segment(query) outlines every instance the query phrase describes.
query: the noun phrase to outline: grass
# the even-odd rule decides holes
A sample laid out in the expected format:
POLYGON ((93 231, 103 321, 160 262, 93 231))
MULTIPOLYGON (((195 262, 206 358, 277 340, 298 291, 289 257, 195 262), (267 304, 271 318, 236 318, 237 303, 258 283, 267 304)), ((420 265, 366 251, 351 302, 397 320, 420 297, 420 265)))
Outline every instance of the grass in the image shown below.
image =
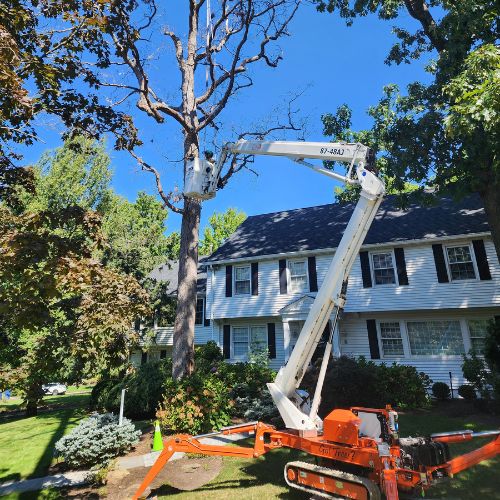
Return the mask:
POLYGON ((38 416, 27 418, 23 417, 7 418, 0 419, 0 482, 11 480, 16 480, 46 475, 49 467, 53 460, 53 450, 55 442, 77 424, 81 418, 86 415, 89 398, 89 394, 78 394, 44 398, 44 402, 51 403, 56 407, 53 411, 40 412, 38 416))
MULTIPOLYGON (((45 405, 56 406, 65 406, 71 404, 79 404, 82 395, 88 395, 92 389, 93 386, 89 385, 82 385, 80 386, 69 386, 65 395, 51 396, 45 396, 40 404, 41 408, 45 405)), ((0 401, 0 416, 4 411, 20 410, 24 408, 22 397, 14 396, 7 400, 4 399, 0 401)))

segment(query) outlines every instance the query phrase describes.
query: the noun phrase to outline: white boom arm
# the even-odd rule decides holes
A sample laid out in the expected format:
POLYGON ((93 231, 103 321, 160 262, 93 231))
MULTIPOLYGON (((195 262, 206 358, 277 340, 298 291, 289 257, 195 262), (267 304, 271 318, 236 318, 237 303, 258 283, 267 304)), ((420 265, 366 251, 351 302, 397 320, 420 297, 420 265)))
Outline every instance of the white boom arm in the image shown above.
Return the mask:
POLYGON ((338 314, 345 304, 345 291, 349 274, 357 255, 376 214, 385 192, 384 184, 370 169, 374 160, 371 150, 366 146, 358 144, 306 142, 254 141, 241 141, 226 145, 215 168, 211 189, 214 189, 224 162, 229 154, 283 156, 312 168, 318 172, 348 184, 359 184, 361 188, 360 197, 339 244, 321 287, 318 292, 287 364, 280 369, 275 381, 267 385, 287 428, 295 429, 302 434, 315 433, 322 428, 322 423, 316 414, 332 341, 330 337, 327 347, 311 411, 307 414, 303 399, 297 390, 334 309, 336 310, 332 334, 335 330, 338 314), (350 164, 347 175, 343 176, 325 168, 305 162, 304 158, 346 162, 350 164))

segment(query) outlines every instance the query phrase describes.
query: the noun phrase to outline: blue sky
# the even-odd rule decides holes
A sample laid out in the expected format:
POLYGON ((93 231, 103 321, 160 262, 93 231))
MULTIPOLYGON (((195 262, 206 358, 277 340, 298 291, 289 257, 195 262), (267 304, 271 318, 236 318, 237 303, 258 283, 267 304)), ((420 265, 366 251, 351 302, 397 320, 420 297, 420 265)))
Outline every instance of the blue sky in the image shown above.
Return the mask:
MULTIPOLYGON (((251 69, 254 86, 241 92, 220 117, 228 136, 218 138, 219 144, 235 138, 228 131, 234 128, 240 130, 269 119, 281 107, 282 111, 290 95, 305 90, 295 106, 308 121, 306 141, 324 141, 320 115, 334 110, 345 102, 353 109, 353 128, 362 129, 371 125, 365 109, 377 102, 386 83, 398 83, 402 89, 413 80, 429 80, 424 70, 425 61, 416 61, 412 65, 388 66, 383 62, 396 38, 390 31, 395 21, 380 21, 374 16, 358 19, 352 27, 346 27, 345 22, 336 15, 317 13, 313 6, 306 4, 298 13, 290 29, 292 36, 280 41, 283 59, 276 70, 259 63, 251 69)), ((259 175, 243 172, 234 177, 226 189, 218 192, 216 198, 203 204, 202 227, 213 212, 235 207, 251 215, 333 202, 334 182, 285 159, 258 157, 253 166, 259 175)), ((160 170, 166 188, 181 184, 182 174, 181 163, 174 161, 182 158, 180 128, 174 123, 159 125, 136 111, 132 102, 129 109, 136 114, 145 145, 139 153, 160 170)), ((133 200, 141 189, 154 194, 155 188, 151 174, 141 172, 127 154, 110 151, 114 168, 113 186, 118 193, 133 200)), ((158 41, 158 57, 153 58, 152 73, 158 81, 158 87, 168 93, 168 87, 162 88, 163 80, 175 79, 175 69, 167 40, 158 41)), ((49 121, 41 128, 44 143, 27 151, 25 157, 28 162, 35 161, 42 149, 57 147, 60 143, 57 127, 49 121)), ((159 19, 160 23, 181 26, 185 23, 182 10, 178 9, 169 19, 166 13, 159 19)), ((396 22, 410 30, 417 27, 405 10, 396 22)), ((180 215, 171 213, 168 220, 168 232, 180 229, 180 215)), ((213 149, 208 143, 206 149, 213 149)))

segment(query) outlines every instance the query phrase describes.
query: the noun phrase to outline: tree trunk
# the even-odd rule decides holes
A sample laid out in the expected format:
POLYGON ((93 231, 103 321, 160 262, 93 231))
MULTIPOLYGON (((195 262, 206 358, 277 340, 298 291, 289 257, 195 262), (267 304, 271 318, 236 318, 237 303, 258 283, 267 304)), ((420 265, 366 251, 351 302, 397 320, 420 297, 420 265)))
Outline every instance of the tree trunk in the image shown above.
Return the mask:
MULTIPOLYGON (((195 199, 185 198, 182 220, 178 278, 178 289, 176 315, 174 326, 172 376, 177 380, 192 373, 194 369, 194 335, 196 304, 199 230, 201 211, 201 203, 195 199)), ((186 134, 184 148, 186 160, 199 156, 198 137, 194 134, 186 134)))
POLYGON ((493 179, 490 183, 485 183, 484 190, 481 191, 480 195, 484 204, 485 210, 492 235, 493 242, 495 246, 498 261, 500 262, 500 182, 494 182, 493 179))
POLYGON ((26 393, 26 400, 27 404, 26 409, 26 417, 37 416, 37 409, 38 403, 43 396, 43 392, 41 386, 37 385, 32 385, 34 386, 29 387, 26 393))

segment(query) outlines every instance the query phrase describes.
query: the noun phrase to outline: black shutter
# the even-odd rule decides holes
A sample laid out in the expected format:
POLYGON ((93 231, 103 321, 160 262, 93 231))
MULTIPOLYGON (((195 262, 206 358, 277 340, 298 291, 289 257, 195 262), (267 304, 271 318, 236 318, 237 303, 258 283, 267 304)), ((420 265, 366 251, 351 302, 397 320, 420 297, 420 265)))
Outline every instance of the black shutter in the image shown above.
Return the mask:
POLYGON ((372 287, 372 282, 370 269, 369 256, 368 252, 364 251, 359 253, 361 266, 363 285, 364 288, 372 287))
POLYGON ((161 350, 160 353, 160 359, 166 359, 167 355, 167 351, 165 350, 161 350))
POLYGON ((473 240, 472 242, 476 260, 479 276, 481 280, 491 280, 492 278, 491 276, 487 258, 485 248, 484 241, 480 239, 481 240, 473 240))
POLYGON ((372 319, 366 320, 368 335, 369 344, 370 352, 371 359, 380 359, 380 355, 378 341, 377 330, 376 325, 376 321, 372 319))
POLYGON ((204 300, 204 325, 205 327, 210 326, 210 318, 207 317, 207 297, 205 297, 204 300))
POLYGON ((396 263, 396 267, 398 278, 398 282, 400 286, 407 285, 409 284, 408 279, 406 267, 405 256, 403 248, 394 248, 395 259, 396 263))
POLYGON ((309 282, 310 292, 314 292, 318 291, 317 277, 316 264, 316 258, 313 256, 308 258, 308 266, 309 282))
POLYGON ((147 352, 142 352, 141 357, 141 365, 147 363, 148 359, 148 355, 147 352))
POLYGON ((269 358, 271 359, 275 359, 276 357, 276 342, 275 323, 268 323, 267 326, 268 348, 269 354, 269 358))
POLYGON ((445 283, 449 282, 449 279, 445 261, 444 253, 443 248, 441 244, 434 244, 432 246, 435 264, 438 281, 440 283, 445 283))
POLYGON ((283 259, 279 260, 279 276, 280 294, 287 294, 287 278, 286 263, 286 259, 283 259))
POLYGON ((223 328, 223 355, 224 359, 230 359, 230 349, 231 333, 231 329, 230 325, 224 325, 223 328))
POLYGON ((226 294, 225 292, 226 297, 231 297, 232 295, 232 265, 227 265, 226 268, 226 278, 225 282, 226 290, 226 294))
POLYGON ((258 284, 259 286, 258 277, 258 263, 256 262, 251 264, 251 279, 252 295, 258 295, 259 291, 258 284))

